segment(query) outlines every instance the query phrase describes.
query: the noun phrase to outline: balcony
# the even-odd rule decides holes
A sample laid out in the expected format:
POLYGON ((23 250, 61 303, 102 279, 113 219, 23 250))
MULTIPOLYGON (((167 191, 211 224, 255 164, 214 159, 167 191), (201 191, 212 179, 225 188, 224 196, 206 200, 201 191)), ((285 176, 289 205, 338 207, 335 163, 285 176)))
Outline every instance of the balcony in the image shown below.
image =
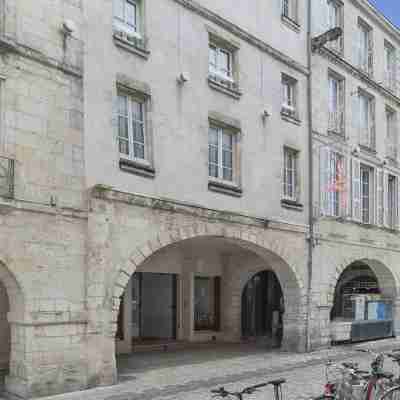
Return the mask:
POLYGON ((15 160, 0 156, 0 197, 13 198, 14 194, 14 161, 15 160))
POLYGON ((334 112, 329 112, 328 127, 328 131, 336 133, 341 135, 343 134, 344 122, 344 113, 340 111, 332 111, 334 112))

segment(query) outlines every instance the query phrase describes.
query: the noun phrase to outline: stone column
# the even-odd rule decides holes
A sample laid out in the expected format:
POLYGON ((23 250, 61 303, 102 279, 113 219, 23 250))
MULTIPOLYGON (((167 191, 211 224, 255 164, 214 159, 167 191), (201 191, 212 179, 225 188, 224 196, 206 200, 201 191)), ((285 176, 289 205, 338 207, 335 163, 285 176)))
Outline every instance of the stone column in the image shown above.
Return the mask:
POLYGON ((114 282, 116 278, 114 264, 112 244, 112 226, 114 211, 113 204, 99 199, 92 199, 88 222, 87 293, 88 326, 87 333, 88 381, 89 387, 114 384, 117 380, 115 349, 115 337, 117 326, 117 316, 121 299, 113 297, 114 282))

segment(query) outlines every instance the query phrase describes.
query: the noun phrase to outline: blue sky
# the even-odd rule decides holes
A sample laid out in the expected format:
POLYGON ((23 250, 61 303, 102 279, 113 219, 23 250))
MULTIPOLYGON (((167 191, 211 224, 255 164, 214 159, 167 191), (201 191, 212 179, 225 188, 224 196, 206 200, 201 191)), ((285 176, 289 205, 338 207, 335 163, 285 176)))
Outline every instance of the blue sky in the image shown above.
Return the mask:
POLYGON ((400 27, 400 1, 398 0, 369 0, 372 4, 378 8, 390 21, 399 27, 400 27))

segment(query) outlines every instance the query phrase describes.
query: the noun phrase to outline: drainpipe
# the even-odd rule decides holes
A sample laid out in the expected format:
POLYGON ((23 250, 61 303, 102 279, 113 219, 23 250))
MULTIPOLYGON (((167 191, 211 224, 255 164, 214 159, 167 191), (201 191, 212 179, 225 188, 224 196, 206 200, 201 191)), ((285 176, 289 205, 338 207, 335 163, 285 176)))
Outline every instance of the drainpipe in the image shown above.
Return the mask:
POLYGON ((308 0, 308 8, 307 17, 308 21, 307 36, 307 62, 309 73, 307 83, 307 88, 308 128, 309 126, 308 135, 308 205, 308 223, 309 227, 308 238, 308 251, 307 274, 307 299, 306 322, 306 350, 307 352, 311 351, 311 324, 312 302, 312 288, 313 266, 314 231, 313 205, 314 183, 313 146, 312 100, 312 46, 311 38, 312 32, 312 11, 311 0, 308 0))

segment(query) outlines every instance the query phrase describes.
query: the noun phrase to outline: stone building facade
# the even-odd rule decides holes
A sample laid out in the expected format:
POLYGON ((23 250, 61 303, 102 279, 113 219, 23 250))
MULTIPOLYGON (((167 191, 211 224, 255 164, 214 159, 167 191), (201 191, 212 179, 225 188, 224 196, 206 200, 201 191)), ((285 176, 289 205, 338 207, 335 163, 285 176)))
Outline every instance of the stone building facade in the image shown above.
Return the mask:
MULTIPOLYGON (((385 104, 396 111, 398 95, 383 88, 379 80, 356 72, 350 62, 353 20, 359 16, 396 47, 399 32, 362 0, 344 3, 344 60, 325 49, 313 54, 311 76, 307 56, 308 11, 305 3, 294 0, 237 4, 234 9, 227 1, 154 0, 42 0, 34 6, 24 0, 1 0, 0 121, 1 170, 0 233, 0 365, 5 375, 5 391, 26 398, 112 384, 117 381, 116 353, 130 353, 138 346, 176 342, 263 340, 267 346, 305 352, 307 336, 313 349, 328 345, 338 324, 330 315, 342 271, 355 262, 369 267, 396 314, 398 235, 391 227, 350 222, 352 213, 333 217, 326 210, 325 181, 319 175, 320 148, 340 148, 350 157, 358 137, 350 122, 352 111, 346 111, 348 139, 327 130, 328 108, 327 92, 329 71, 345 77, 347 98, 359 85, 376 99, 376 127, 385 104), (312 79, 315 174, 314 178, 316 221, 312 291, 308 291, 309 130, 307 86, 310 75, 312 79)), ((376 134, 377 155, 384 158, 384 138, 376 134)), ((325 16, 327 3, 321 1, 312 14, 325 16)), ((357 277, 357 268, 346 275, 346 283, 357 277)), ((385 165, 396 175, 396 166, 393 159, 385 165)), ((314 36, 329 28, 316 24, 314 36)), ((370 164, 378 156, 368 153, 370 164)), ((377 54, 375 70, 380 71, 377 54)))

